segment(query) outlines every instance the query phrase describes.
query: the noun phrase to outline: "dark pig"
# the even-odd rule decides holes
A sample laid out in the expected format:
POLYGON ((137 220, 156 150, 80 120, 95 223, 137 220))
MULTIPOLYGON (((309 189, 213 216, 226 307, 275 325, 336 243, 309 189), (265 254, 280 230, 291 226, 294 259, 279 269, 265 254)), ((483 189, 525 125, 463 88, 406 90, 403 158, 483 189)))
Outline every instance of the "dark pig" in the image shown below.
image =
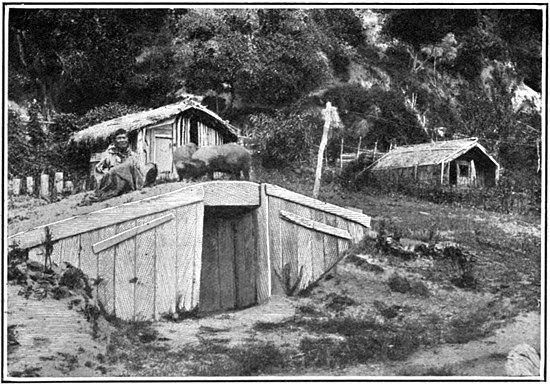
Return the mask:
POLYGON ((188 143, 183 146, 179 147, 174 150, 173 157, 173 162, 180 181, 185 177, 185 173, 186 165, 189 165, 191 161, 191 156, 196 152, 198 148, 196 144, 192 143, 188 143))
POLYGON ((213 181, 213 172, 220 172, 230 173, 233 178, 238 180, 242 175, 245 180, 249 180, 250 174, 251 156, 246 148, 234 143, 220 145, 203 147, 192 153, 190 161, 184 160, 179 162, 180 169, 175 165, 181 180, 182 177, 191 178, 197 178, 207 174, 209 179, 213 181))

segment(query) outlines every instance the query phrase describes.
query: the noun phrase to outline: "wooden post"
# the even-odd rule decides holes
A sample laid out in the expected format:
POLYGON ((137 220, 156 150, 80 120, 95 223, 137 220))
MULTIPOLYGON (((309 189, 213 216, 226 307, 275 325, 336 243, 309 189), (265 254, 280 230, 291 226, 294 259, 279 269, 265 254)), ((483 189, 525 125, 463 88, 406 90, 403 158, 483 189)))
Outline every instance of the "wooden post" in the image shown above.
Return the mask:
POLYGON ((21 191, 21 179, 19 178, 14 178, 13 181, 13 195, 16 195, 14 196, 20 195, 21 191))
POLYGON ((63 192, 63 172, 56 172, 55 175, 55 185, 56 191, 59 195, 60 194, 63 192))
POLYGON ((49 175, 47 174, 42 174, 40 178, 40 196, 42 197, 49 198, 50 195, 49 190, 49 175))
POLYGON ((29 176, 29 177, 26 178, 26 185, 27 193, 28 195, 32 195, 34 192, 34 178, 29 176))
POLYGON ((341 141, 341 145, 340 158, 340 169, 344 168, 343 167, 343 154, 344 148, 343 143, 344 145, 344 140, 342 137, 341 141))
POLYGON ((361 135, 359 139, 359 143, 358 145, 356 159, 358 158, 360 154, 360 150, 361 146, 362 137, 361 135))
POLYGON ((65 184, 65 191, 70 194, 72 194, 74 190, 74 186, 72 181, 66 181, 65 184))
POLYGON ((313 197, 317 198, 319 194, 320 184, 322 172, 322 168, 323 156, 328 139, 328 134, 330 129, 331 123, 332 107, 330 102, 326 102, 326 107, 323 111, 325 122, 321 142, 319 148, 317 163, 313 193, 313 197))

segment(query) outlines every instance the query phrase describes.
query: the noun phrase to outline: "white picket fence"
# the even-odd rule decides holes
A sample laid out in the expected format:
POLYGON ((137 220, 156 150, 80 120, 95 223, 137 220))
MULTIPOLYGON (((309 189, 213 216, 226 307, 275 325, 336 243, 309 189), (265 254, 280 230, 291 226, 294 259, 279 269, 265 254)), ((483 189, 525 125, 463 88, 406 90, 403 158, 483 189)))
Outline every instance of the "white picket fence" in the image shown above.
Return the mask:
POLYGON ((71 180, 64 180, 64 176, 63 172, 56 172, 54 178, 53 183, 50 183, 50 175, 46 174, 42 174, 38 179, 31 176, 23 178, 13 178, 8 181, 8 196, 14 196, 27 195, 36 196, 49 199, 53 196, 60 196, 74 193, 78 190, 82 191, 86 190, 87 182, 86 180, 82 180, 76 183, 71 180))

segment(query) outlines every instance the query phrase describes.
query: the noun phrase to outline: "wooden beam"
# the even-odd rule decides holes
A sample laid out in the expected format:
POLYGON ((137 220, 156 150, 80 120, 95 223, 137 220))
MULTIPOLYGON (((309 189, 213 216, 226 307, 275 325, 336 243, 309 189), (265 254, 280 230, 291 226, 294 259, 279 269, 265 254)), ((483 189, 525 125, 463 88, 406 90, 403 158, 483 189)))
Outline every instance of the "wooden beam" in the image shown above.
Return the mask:
POLYGON ((348 231, 338 228, 306 218, 296 214, 282 210, 279 215, 284 219, 288 221, 306 228, 312 229, 316 231, 320 232, 348 240, 352 239, 351 235, 348 231))
POLYGON ((154 228, 174 219, 174 216, 171 212, 170 214, 163 216, 141 225, 127 230, 109 238, 93 244, 92 248, 95 254, 109 248, 133 237, 144 232, 154 228))
POLYGON ((200 184, 205 191, 204 202, 204 206, 244 206, 259 207, 260 203, 260 185, 257 183, 245 181, 213 181, 200 184))
POLYGON ((176 208, 196 203, 203 200, 204 192, 201 187, 193 186, 184 188, 162 195, 137 201, 75 217, 33 229, 29 231, 16 234, 8 237, 8 244, 13 245, 17 244, 19 248, 24 249, 30 248, 42 244, 46 241, 45 233, 47 226, 51 235, 51 240, 54 241, 110 226, 141 217, 170 210, 176 208))
POLYGON ((369 216, 356 212, 331 204, 320 201, 282 188, 274 185, 266 184, 266 194, 268 195, 299 204, 344 218, 344 219, 358 223, 366 227, 370 228, 371 219, 369 216))

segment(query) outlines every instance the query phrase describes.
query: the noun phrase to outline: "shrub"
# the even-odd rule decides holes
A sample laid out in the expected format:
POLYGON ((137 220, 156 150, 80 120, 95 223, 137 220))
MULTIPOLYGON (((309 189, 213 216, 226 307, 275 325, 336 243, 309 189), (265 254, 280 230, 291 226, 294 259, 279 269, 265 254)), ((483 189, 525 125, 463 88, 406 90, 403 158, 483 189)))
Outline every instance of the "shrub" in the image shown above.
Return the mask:
POLYGON ((438 204, 445 204, 474 207, 497 212, 508 213, 530 214, 539 215, 541 210, 541 176, 526 172, 519 172, 505 171, 501 177, 498 184, 494 187, 461 189, 442 187, 437 185, 412 182, 408 180, 399 180, 395 181, 377 178, 368 172, 362 172, 368 164, 352 163, 343 172, 340 181, 341 185, 349 190, 358 190, 363 189, 367 192, 374 194, 398 193, 438 204))
POLYGON ((262 165, 267 168, 276 168, 288 166, 294 163, 301 162, 309 162, 312 156, 314 130, 318 127, 322 127, 322 122, 312 114, 304 113, 278 113, 274 115, 269 115, 262 113, 250 116, 250 120, 254 127, 252 134, 255 140, 259 142, 259 148, 262 165))

